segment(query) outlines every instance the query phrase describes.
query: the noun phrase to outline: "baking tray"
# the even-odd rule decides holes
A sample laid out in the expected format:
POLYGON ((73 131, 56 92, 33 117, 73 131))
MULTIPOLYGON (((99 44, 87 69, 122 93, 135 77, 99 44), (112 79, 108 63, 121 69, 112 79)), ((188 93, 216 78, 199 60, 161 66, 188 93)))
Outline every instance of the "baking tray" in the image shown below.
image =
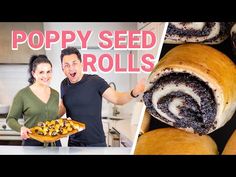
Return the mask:
POLYGON ((74 124, 79 126, 79 129, 76 129, 71 131, 66 134, 63 135, 59 134, 56 136, 49 136, 39 135, 35 132, 35 128, 34 127, 30 129, 32 133, 28 134, 30 138, 34 139, 43 143, 50 143, 55 142, 59 140, 64 137, 74 134, 81 131, 85 129, 85 124, 72 120, 68 120, 70 121, 74 123, 74 124))
MULTIPOLYGON (((236 128, 236 112, 235 112, 232 118, 222 127, 209 134, 215 141, 218 147, 219 153, 221 154, 228 140, 233 133, 236 128)), ((219 50, 225 54, 236 64, 236 57, 233 53, 232 46, 230 39, 229 37, 228 39, 221 43, 222 44, 212 45, 208 45, 219 50)), ((170 126, 164 123, 153 117, 151 117, 149 131, 159 128, 170 127, 170 126)), ((178 45, 170 44, 164 44, 162 48, 162 51, 160 57, 161 58, 171 49, 177 46, 178 45)))

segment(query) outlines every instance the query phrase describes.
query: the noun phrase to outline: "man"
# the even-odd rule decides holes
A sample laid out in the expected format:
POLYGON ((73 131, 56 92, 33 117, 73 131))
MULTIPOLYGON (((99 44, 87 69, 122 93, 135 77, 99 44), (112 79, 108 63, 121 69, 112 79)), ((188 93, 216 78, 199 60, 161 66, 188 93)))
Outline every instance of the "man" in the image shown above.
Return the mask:
POLYGON ((83 65, 80 52, 76 48, 72 47, 67 48, 62 50, 61 53, 62 70, 67 77, 62 81, 61 86, 61 91, 60 116, 64 115, 66 113, 68 117, 80 122, 85 123, 86 129, 76 134, 70 136, 69 139, 68 146, 81 146, 106 147, 105 136, 103 129, 101 113, 102 107, 102 97, 114 104, 121 105, 129 102, 133 98, 144 92, 145 85, 143 80, 130 92, 120 92, 116 91, 109 86, 106 81, 97 75, 83 74, 83 65))

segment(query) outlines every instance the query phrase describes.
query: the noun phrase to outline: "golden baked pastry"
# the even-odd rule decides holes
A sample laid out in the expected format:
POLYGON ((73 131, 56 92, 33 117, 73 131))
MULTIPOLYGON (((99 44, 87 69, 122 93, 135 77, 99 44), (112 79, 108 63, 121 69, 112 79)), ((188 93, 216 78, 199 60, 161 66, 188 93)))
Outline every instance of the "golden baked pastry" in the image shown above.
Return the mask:
POLYGON ((201 44, 183 44, 171 49, 159 62, 150 75, 147 82, 145 92, 143 98, 147 111, 154 117, 165 123, 177 128, 200 134, 208 134, 216 130, 225 125, 225 123, 231 119, 236 109, 236 66, 231 59, 221 52, 209 46, 201 44))
POLYGON ((207 135, 201 135, 195 134, 182 130, 174 128, 161 128, 159 129, 153 130, 146 133, 140 136, 137 142, 136 147, 134 154, 137 155, 217 155, 218 153, 217 145, 211 137, 207 135))
POLYGON ((151 116, 146 110, 145 110, 142 122, 140 130, 140 134, 147 133, 145 132, 149 131, 151 116))
POLYGON ((32 133, 29 134, 29 138, 30 137, 37 140, 41 142, 54 142, 66 136, 76 133, 85 129, 85 124, 73 120, 61 118, 59 119, 50 121, 42 122, 38 123, 38 126, 36 126, 30 129, 32 133))
POLYGON ((236 155, 236 129, 230 137, 228 141, 225 146, 224 151, 223 149, 222 155, 236 155))

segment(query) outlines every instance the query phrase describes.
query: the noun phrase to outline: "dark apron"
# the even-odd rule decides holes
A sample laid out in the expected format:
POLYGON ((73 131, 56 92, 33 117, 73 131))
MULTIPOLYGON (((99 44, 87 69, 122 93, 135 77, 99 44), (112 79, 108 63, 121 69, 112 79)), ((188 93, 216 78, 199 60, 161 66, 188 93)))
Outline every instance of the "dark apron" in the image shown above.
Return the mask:
MULTIPOLYGON (((22 140, 22 145, 25 146, 45 146, 45 144, 36 140, 32 139, 25 139, 27 140, 22 140)), ((55 146, 56 146, 60 147, 61 145, 61 144, 60 140, 59 140, 55 142, 55 146)), ((52 144, 50 143, 46 146, 52 146, 52 144)))
POLYGON ((107 146, 106 142, 93 144, 90 144, 82 142, 76 141, 73 139, 73 141, 70 137, 68 141, 68 146, 70 147, 74 147, 72 146, 77 147, 107 147, 107 146))

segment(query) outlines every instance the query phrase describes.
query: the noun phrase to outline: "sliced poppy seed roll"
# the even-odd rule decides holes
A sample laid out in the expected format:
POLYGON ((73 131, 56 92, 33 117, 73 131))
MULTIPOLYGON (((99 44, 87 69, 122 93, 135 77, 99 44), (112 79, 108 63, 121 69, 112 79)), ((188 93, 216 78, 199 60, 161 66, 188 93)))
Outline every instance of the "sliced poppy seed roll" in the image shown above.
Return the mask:
POLYGON ((207 134, 223 126, 232 116, 236 108, 236 66, 227 56, 213 48, 202 44, 184 44, 176 47, 171 50, 163 57, 150 75, 148 79, 146 90, 144 94, 143 99, 149 113, 154 117, 172 126, 192 132, 200 134, 207 134))
POLYGON ((229 35, 229 24, 225 22, 170 22, 168 26, 165 38, 165 43, 170 44, 194 43, 217 44, 218 44, 224 41, 229 35))

